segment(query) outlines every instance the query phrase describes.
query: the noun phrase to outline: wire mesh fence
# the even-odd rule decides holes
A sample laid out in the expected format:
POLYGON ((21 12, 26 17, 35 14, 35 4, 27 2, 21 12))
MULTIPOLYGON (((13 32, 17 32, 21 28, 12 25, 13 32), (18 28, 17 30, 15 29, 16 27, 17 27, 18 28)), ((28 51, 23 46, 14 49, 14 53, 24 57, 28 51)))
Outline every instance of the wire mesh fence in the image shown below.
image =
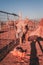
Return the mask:
POLYGON ((0 11, 0 21, 4 21, 13 20, 17 20, 18 19, 18 15, 13 13, 3 12, 5 11, 0 11))
POLYGON ((8 27, 14 27, 14 22, 19 19, 18 18, 19 16, 17 14, 5 12, 4 11, 0 11, 0 30, 5 30, 6 27, 8 30, 8 27))

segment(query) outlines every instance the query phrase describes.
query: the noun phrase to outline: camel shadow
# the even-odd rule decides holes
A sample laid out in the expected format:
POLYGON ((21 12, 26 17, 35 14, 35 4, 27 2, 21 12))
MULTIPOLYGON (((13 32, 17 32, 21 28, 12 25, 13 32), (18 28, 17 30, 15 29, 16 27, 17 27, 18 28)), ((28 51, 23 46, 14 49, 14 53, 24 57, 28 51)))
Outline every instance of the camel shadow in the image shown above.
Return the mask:
POLYGON ((37 37, 36 41, 37 41, 42 52, 43 54, 43 49, 41 45, 40 41, 43 41, 43 38, 41 37, 37 37))
POLYGON ((37 56, 37 52, 35 43, 37 42, 32 41, 31 45, 30 43, 31 47, 31 51, 30 60, 30 65, 39 65, 39 60, 37 56))
POLYGON ((42 52, 43 54, 43 49, 41 45, 40 41, 43 41, 43 38, 41 37, 37 37, 39 36, 35 37, 30 37, 29 36, 28 41, 33 41, 30 43, 31 49, 30 60, 30 64, 28 65, 39 65, 39 58, 37 56, 36 43, 37 41, 42 52))

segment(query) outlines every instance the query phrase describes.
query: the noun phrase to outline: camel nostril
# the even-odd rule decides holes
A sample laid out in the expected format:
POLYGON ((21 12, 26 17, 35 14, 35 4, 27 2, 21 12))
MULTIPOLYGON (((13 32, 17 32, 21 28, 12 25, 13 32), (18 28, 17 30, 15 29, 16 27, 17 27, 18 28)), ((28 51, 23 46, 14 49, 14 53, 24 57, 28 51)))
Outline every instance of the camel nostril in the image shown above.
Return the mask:
POLYGON ((22 47, 17 47, 16 49, 23 53, 23 52, 27 52, 27 49, 23 49, 22 47))

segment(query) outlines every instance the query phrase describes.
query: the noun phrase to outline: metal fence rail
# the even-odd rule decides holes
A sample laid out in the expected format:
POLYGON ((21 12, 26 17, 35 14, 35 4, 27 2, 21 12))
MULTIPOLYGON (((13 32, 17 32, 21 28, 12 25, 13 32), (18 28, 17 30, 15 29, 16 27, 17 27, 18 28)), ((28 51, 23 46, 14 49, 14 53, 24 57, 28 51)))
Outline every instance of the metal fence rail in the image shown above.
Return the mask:
POLYGON ((10 20, 14 20, 18 19, 18 15, 14 13, 4 12, 6 11, 0 11, 0 21, 5 21, 10 20))
POLYGON ((18 18, 19 16, 17 14, 13 13, 6 12, 4 11, 0 11, 0 31, 3 30, 5 31, 6 30, 10 27, 14 28, 12 27, 14 27, 14 23, 18 18), (10 23, 12 24, 9 24, 10 23))
POLYGON ((7 57, 5 56, 18 45, 19 45, 19 40, 12 40, 9 44, 0 49, 0 62, 5 58, 3 57, 7 57))

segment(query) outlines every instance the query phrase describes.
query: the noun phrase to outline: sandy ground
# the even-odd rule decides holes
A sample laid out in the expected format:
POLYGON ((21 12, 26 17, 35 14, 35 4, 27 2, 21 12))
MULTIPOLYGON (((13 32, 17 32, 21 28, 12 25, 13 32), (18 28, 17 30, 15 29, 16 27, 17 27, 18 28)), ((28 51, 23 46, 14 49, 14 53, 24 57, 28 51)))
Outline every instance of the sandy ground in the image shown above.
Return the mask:
MULTIPOLYGON (((12 51, 10 51, 10 53, 0 62, 0 65, 33 65, 34 64, 34 65, 43 65, 43 55, 38 43, 37 42, 35 44, 34 50, 32 49, 32 46, 30 42, 25 43, 21 45, 18 45, 18 46, 21 46, 23 49, 27 49, 27 52, 25 53, 25 57, 22 58, 17 55, 15 55, 16 52, 15 51, 16 48, 14 48, 12 51), (37 49, 35 50, 35 48, 37 49), (32 56, 31 54, 33 54, 32 56), (31 64, 31 63, 33 63, 31 64), (37 63, 35 64, 35 63, 37 63), (33 52, 33 53, 32 52, 33 52), (35 55, 35 56, 34 56, 35 55)), ((43 42, 41 42, 42 47, 43 46, 43 44, 42 44, 43 42)), ((33 45, 34 45, 34 44, 33 45)))
MULTIPOLYGON (((42 48, 43 48, 43 41, 40 42, 40 45, 39 44, 37 41, 36 42, 30 42, 30 41, 28 41, 27 42, 20 45, 20 44, 18 46, 21 46, 23 49, 27 49, 27 52, 26 52, 24 57, 20 57, 20 56, 18 56, 18 54, 17 54, 19 52, 17 51, 17 53, 15 51, 16 48, 14 48, 12 51, 9 52, 9 54, 7 54, 7 56, 0 62, 0 65, 43 65, 43 51, 42 51, 42 48), (41 45, 41 47, 40 46, 41 45), (15 55, 16 54, 16 55, 15 55)), ((15 36, 14 36, 15 34, 14 31, 12 30, 12 32, 10 31, 0 34, 0 39, 13 39, 14 40, 15 39, 15 36), (10 32, 10 33, 9 32, 10 32), (13 33, 12 33, 13 32, 13 33)), ((7 40, 2 40, 2 41, 0 40, 0 49, 9 43, 10 41, 7 40)))

